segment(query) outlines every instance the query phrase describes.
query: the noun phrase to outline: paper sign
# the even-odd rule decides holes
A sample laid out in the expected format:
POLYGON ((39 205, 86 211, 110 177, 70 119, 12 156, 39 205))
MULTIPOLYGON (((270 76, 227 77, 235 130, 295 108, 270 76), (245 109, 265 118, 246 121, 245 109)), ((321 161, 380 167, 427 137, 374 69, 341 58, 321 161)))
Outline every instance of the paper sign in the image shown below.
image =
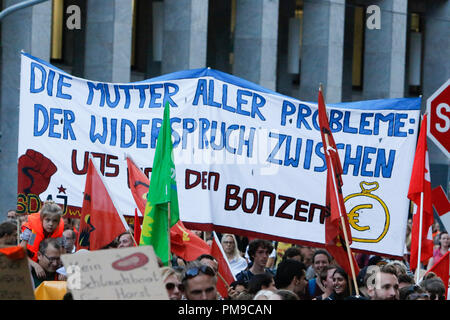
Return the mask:
POLYGON ((34 300, 35 298, 27 256, 26 255, 20 259, 12 259, 0 252, 0 300, 34 300))
POLYGON ((74 300, 165 300, 169 298, 163 283, 161 273, 158 266, 156 257, 152 246, 142 246, 140 247, 126 248, 91 251, 84 251, 73 254, 66 254, 61 257, 68 276, 67 283, 67 288, 72 293, 74 300))

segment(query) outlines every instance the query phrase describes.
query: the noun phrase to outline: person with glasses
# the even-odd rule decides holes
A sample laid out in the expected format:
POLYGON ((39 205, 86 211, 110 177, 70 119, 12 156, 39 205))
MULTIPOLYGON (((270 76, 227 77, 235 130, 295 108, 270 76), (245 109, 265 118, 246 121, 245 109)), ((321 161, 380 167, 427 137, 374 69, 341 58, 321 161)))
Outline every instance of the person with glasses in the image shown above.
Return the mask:
POLYGON ((174 269, 170 267, 164 267, 160 269, 162 273, 162 278, 167 292, 170 300, 181 300, 184 289, 182 284, 181 283, 180 274, 174 269))
POLYGON ((241 271, 247 268, 248 265, 246 260, 242 257, 238 248, 236 237, 232 234, 223 234, 222 236, 221 243, 225 253, 230 266, 232 272, 234 276, 241 271))
POLYGON ((63 265, 60 258, 62 250, 62 247, 59 243, 57 239, 53 238, 48 238, 41 241, 39 246, 39 250, 37 254, 37 263, 43 272, 38 274, 36 271, 37 268, 31 268, 31 274, 33 281, 35 289, 44 281, 66 280, 66 279, 55 271, 63 265))
POLYGON ((218 300, 218 294, 216 286, 217 282, 216 272, 209 266, 204 264, 199 261, 193 261, 187 264, 185 269, 182 273, 182 279, 181 283, 184 290, 184 294, 183 299, 190 300, 218 300))

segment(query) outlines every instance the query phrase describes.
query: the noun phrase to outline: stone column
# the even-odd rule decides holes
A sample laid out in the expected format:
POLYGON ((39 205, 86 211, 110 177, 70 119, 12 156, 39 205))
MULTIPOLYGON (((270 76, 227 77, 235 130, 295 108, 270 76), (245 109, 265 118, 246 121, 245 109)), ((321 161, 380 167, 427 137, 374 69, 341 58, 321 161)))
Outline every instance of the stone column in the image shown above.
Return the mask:
MULTIPOLYGON (((450 1, 446 0, 442 1, 434 1, 427 4, 425 16, 425 36, 423 67, 423 91, 422 110, 426 110, 426 101, 437 89, 449 79, 450 75, 450 63, 449 59, 450 55, 450 1)), ((434 143, 430 138, 428 142, 431 177, 433 186, 442 185, 445 190, 449 193, 450 161, 434 143)))
POLYGON ((234 43, 234 57, 233 74, 272 90, 276 90, 277 43, 278 25, 278 14, 279 0, 236 0, 236 23, 234 43))
POLYGON ((423 68, 423 99, 424 103, 439 87, 447 81, 450 76, 450 1, 446 0, 444 1, 434 1, 427 4, 427 9, 425 17, 425 36, 423 68))
POLYGON ((200 68, 206 67, 207 30, 208 20, 208 0, 164 0, 164 27, 162 61, 161 70, 163 74, 184 70, 200 68))
POLYGON ((372 99, 397 98, 404 97, 405 77, 406 44, 407 26, 407 0, 384 0, 371 2, 381 8, 380 14, 381 22, 380 29, 368 29, 366 26, 365 40, 364 63, 363 90, 363 95, 364 99, 372 99))
POLYGON ((132 41, 132 5, 131 1, 116 0, 88 0, 87 7, 87 14, 84 69, 84 78, 95 81, 116 82, 130 82, 130 77, 131 45, 132 41))
POLYGON ((317 101, 319 84, 322 83, 324 87, 326 103, 333 103, 340 102, 342 98, 343 53, 345 20, 345 0, 316 0, 316 1, 304 1, 302 54, 300 84, 300 99, 310 101, 317 101))
MULTIPOLYGON (((5 17, 1 23, 1 43, 2 49, 1 78, 0 129, 1 134, 0 143, 0 220, 6 217, 6 210, 16 207, 17 199, 17 175, 19 110, 21 50, 46 61, 50 60, 51 21, 52 3, 48 1, 35 6, 19 10, 5 17)), ((3 9, 23 1, 19 0, 7 0, 3 2, 3 9)))

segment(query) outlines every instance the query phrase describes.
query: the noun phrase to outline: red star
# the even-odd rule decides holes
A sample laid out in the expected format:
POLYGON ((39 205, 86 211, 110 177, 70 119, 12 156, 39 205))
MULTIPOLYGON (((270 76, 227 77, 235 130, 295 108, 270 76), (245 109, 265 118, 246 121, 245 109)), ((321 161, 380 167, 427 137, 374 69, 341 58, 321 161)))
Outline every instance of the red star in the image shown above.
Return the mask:
POLYGON ((61 185, 61 186, 56 188, 58 188, 58 193, 62 193, 66 194, 66 188, 65 188, 61 185))

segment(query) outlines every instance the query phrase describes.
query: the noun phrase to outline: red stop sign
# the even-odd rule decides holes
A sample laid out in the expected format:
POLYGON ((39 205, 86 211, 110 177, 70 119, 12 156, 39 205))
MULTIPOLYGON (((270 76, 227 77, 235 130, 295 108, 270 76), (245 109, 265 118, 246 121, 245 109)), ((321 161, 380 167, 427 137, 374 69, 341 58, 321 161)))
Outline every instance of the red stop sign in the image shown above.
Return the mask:
POLYGON ((450 78, 427 100, 427 111, 429 115, 429 118, 427 131, 428 135, 433 141, 442 151, 446 156, 450 158, 450 78))

